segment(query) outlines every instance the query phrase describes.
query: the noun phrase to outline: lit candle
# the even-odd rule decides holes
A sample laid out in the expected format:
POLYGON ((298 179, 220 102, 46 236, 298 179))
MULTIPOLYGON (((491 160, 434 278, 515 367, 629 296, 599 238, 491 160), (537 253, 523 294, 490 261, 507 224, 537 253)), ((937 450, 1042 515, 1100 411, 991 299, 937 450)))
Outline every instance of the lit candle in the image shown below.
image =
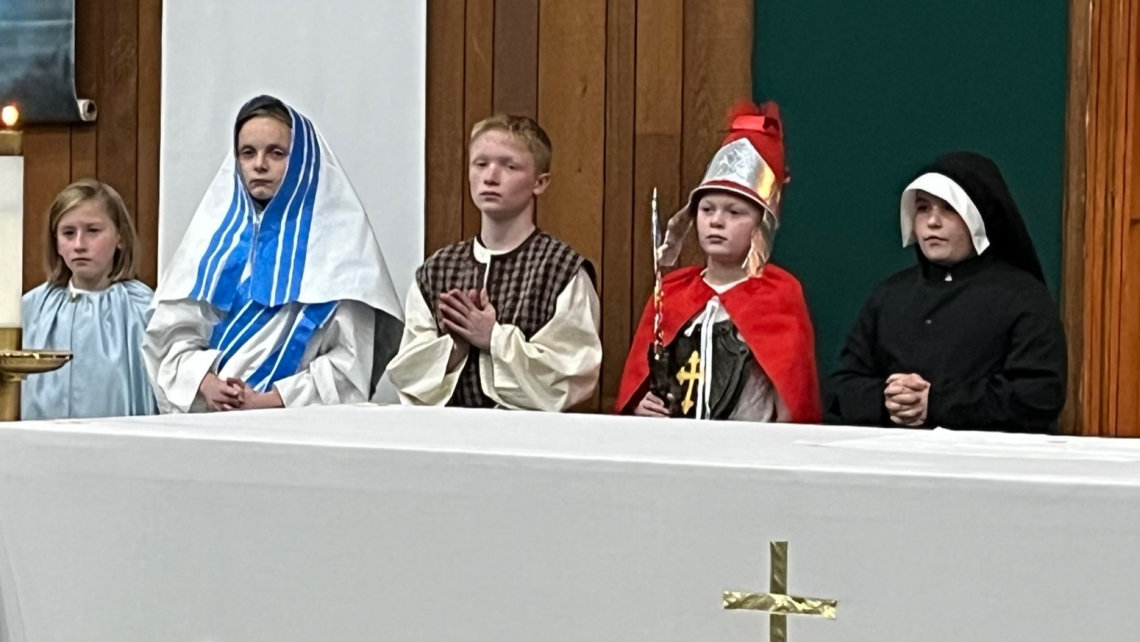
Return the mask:
MULTIPOLYGON (((23 192, 24 162, 19 143, 20 131, 0 131, 0 135, 15 141, 15 145, 3 145, 4 149, 0 151, 0 328, 19 328, 21 324, 21 313, 23 261, 23 192)), ((18 112, 9 105, 0 112, 4 125, 12 127, 18 118, 18 112)))

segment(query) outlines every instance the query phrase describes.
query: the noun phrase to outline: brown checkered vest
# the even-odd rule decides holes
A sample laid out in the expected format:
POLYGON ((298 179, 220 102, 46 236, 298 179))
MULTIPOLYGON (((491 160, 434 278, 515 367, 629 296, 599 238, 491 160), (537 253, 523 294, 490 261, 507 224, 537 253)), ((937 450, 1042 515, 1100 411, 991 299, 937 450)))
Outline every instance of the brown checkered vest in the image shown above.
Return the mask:
MULTIPOLYGON (((490 301, 495 310, 498 323, 513 325, 519 328, 528 340, 553 318, 557 298, 580 268, 585 269, 592 281, 596 281, 594 267, 566 244, 537 230, 514 251, 492 257, 486 282, 490 301)), ((440 318, 439 295, 453 289, 467 290, 483 288, 485 265, 475 260, 472 239, 443 248, 432 255, 416 273, 417 284, 424 299, 429 305, 438 324, 440 318)), ((448 405, 466 407, 494 407, 496 403, 482 392, 478 362, 478 349, 472 348, 448 405)))

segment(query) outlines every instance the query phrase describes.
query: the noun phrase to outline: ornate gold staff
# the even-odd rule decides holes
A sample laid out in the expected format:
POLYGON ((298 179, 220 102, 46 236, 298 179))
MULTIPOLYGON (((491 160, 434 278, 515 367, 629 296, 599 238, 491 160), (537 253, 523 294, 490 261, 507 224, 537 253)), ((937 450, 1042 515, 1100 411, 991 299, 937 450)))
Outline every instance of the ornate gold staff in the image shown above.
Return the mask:
POLYGON ((668 405, 669 384, 668 361, 666 357, 662 330, 664 299, 662 284, 662 274, 661 255, 664 239, 659 221, 657 194, 656 186, 652 192, 651 210, 653 260, 655 279, 653 298, 654 311, 653 342, 650 357, 650 391, 668 405))

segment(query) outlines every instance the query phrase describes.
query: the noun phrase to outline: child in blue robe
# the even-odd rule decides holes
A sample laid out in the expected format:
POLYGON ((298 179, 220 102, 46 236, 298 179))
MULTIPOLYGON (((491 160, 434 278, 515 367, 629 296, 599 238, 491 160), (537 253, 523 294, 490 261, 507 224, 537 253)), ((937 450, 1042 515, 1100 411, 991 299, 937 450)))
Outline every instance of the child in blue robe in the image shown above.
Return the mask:
POLYGON ((142 342, 152 290, 135 278, 140 253, 134 225, 119 194, 107 184, 85 178, 60 191, 50 210, 47 236, 47 281, 24 296, 22 306, 23 348, 72 351, 74 360, 56 371, 27 378, 22 387, 21 414, 23 420, 103 417, 157 414, 157 406, 142 358, 142 342))

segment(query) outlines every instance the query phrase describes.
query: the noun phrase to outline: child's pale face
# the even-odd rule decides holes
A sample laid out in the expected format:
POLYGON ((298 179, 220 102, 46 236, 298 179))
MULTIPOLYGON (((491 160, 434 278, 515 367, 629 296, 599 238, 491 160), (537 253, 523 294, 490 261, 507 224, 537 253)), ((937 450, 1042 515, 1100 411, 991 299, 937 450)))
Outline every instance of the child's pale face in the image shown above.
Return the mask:
POLYGON ((251 196, 259 200, 270 200, 277 193, 287 169, 292 135, 291 129, 280 121, 269 117, 255 117, 244 124, 239 132, 237 147, 237 155, 244 184, 251 196))
POLYGON ((915 233, 921 250, 926 258, 933 263, 945 266, 951 266, 976 255, 969 228, 959 214, 945 200, 924 191, 919 190, 916 195, 915 233))
POLYGON ((762 212, 756 204, 740 196, 727 192, 714 192, 705 193, 698 203, 696 220, 699 243, 706 256, 719 262, 743 264, 751 247, 753 233, 761 220, 762 212))
POLYGON ((71 271, 75 285, 81 289, 96 290, 105 288, 114 263, 115 253, 122 245, 119 233, 99 202, 88 199, 63 215, 58 222, 56 233, 57 251, 71 271))
POLYGON ((525 210, 535 198, 545 190, 549 182, 549 174, 539 174, 535 168, 534 157, 527 147, 512 134, 504 131, 492 130, 478 137, 470 146, 469 181, 471 198, 481 212, 489 216, 507 218, 517 215, 525 210))

